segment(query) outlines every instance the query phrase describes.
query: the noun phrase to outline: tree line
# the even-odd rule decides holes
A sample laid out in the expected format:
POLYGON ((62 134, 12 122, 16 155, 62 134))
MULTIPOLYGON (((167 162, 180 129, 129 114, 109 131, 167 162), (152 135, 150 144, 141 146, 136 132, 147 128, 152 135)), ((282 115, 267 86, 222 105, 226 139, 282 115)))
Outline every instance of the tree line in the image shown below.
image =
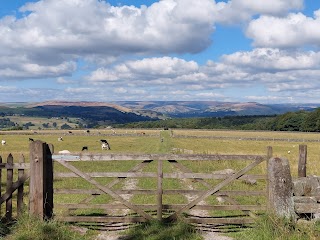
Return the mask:
POLYGON ((320 108, 318 108, 313 111, 307 111, 289 112, 280 115, 252 116, 234 116, 216 117, 194 118, 178 118, 163 120, 139 122, 125 124, 117 126, 132 128, 177 128, 200 129, 221 129, 244 130, 257 130, 280 131, 290 131, 313 132, 320 132, 320 108))

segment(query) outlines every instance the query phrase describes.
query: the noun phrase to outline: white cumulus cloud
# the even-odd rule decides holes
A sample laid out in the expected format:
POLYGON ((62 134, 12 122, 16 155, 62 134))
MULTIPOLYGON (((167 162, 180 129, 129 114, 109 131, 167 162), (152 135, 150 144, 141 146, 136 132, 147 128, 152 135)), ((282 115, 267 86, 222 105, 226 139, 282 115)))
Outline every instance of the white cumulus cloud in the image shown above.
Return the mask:
POLYGON ((253 39, 253 45, 260 47, 283 48, 298 48, 306 45, 320 47, 320 9, 314 13, 314 17, 308 17, 301 13, 292 13, 285 17, 266 16, 262 16, 257 19, 251 21, 246 31, 247 36, 253 39))
POLYGON ((287 14, 291 10, 302 9, 303 5, 303 0, 267 0, 263 1, 253 0, 231 0, 227 2, 218 2, 215 9, 216 21, 222 23, 233 24, 237 24, 246 21, 250 20, 253 16, 258 15, 281 16, 287 14))

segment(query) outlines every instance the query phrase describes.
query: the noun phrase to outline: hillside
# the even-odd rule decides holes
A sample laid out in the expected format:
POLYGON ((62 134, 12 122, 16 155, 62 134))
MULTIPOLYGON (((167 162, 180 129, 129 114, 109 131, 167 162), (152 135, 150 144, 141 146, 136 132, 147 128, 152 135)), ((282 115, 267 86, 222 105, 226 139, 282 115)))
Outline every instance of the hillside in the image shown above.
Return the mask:
MULTIPOLYGON (((161 119, 192 118, 238 116, 271 116, 303 110, 308 112, 313 110, 318 106, 309 104, 302 105, 298 104, 266 105, 253 102, 242 103, 232 102, 198 101, 126 101, 106 103, 102 102, 89 102, 50 101, 39 103, 2 103, 0 107, 0 114, 3 118, 0 124, 0 128, 11 128, 17 126, 25 128, 26 124, 31 127, 34 121, 42 122, 33 118, 61 119, 65 119, 66 127, 84 127, 88 128, 92 127, 107 126, 117 124, 125 124, 144 121, 147 122, 161 119), (26 119, 19 121, 19 117, 21 118, 32 117, 32 121, 26 119)), ((46 121, 45 123, 41 123, 40 127, 44 127, 56 125, 57 123, 50 121, 46 121)), ((62 124, 61 122, 58 127, 62 124)))
POLYGON ((121 124, 142 121, 149 121, 153 119, 149 117, 141 115, 142 114, 132 112, 131 110, 121 106, 117 106, 113 104, 109 104, 85 102, 46 102, 44 103, 28 104, 11 107, 13 105, 3 104, 0 107, 0 114, 5 120, 3 127, 4 129, 6 124, 9 128, 13 125, 6 120, 14 117, 16 125, 20 126, 18 117, 23 118, 30 117, 34 118, 61 119, 67 119, 66 123, 76 123, 78 127, 88 127, 86 128, 101 126, 105 126, 115 124, 121 124), (76 119, 71 122, 71 119, 76 119))
POLYGON ((261 115, 269 115, 282 114, 291 111, 296 111, 303 110, 310 111, 320 106, 320 104, 279 104, 267 105, 254 102, 238 103, 240 102, 228 102, 206 101, 123 101, 119 102, 113 102, 117 105, 132 109, 133 111, 144 110, 160 113, 168 117, 175 118, 202 117, 219 117, 228 116, 261 115))

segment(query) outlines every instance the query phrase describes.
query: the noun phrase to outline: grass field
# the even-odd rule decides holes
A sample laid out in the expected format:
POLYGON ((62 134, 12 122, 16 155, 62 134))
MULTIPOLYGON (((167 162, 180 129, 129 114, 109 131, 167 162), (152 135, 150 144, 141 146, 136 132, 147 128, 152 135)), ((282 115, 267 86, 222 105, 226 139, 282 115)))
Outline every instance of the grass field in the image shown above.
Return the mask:
POLYGON ((77 122, 81 121, 81 119, 72 118, 68 118, 68 120, 65 118, 49 118, 37 117, 17 116, 12 116, 8 117, 5 117, 11 119, 9 120, 13 122, 21 126, 22 126, 28 123, 31 123, 35 126, 29 126, 29 130, 34 130, 45 129, 44 124, 50 129, 60 129, 62 125, 67 124, 71 127, 74 128, 77 126, 77 122))
MULTIPOLYGON (((106 152, 101 149, 99 139, 107 139, 112 149, 106 153, 182 153, 187 151, 196 154, 249 154, 266 155, 268 146, 272 147, 274 156, 288 158, 293 176, 297 176, 297 172, 299 152, 299 144, 306 144, 308 148, 307 175, 320 175, 320 170, 317 166, 320 159, 319 142, 305 142, 309 139, 317 141, 320 135, 313 133, 260 132, 238 131, 173 130, 166 131, 160 130, 108 129, 90 129, 89 133, 85 130, 72 130, 71 134, 65 130, 57 130, 19 131, 15 132, 5 131, 0 132, 1 138, 6 140, 7 144, 0 147, 0 153, 4 161, 8 154, 12 153, 16 162, 22 153, 29 162, 29 138, 54 144, 55 153, 62 150, 68 150, 75 153, 79 153, 83 146, 88 146, 89 152, 96 153, 106 152), (59 136, 63 137, 63 141, 58 141, 59 136), (253 140, 243 140, 247 138, 257 138, 253 140), (288 139, 288 141, 280 141, 276 139, 288 139), (214 137, 229 137, 219 139, 214 137), (262 137, 269 140, 261 140, 262 137)), ((86 162, 72 163, 85 172, 122 171, 127 171, 137 163, 132 161, 124 163, 113 162, 94 164, 86 162)), ((182 162, 195 172, 210 172, 227 168, 240 169, 246 163, 233 162, 229 161, 216 163, 206 161, 195 163, 182 162)), ((90 184, 80 179, 69 178, 55 181, 55 188, 91 188, 90 184)), ((79 194, 69 195, 57 194, 54 199, 55 203, 78 203, 87 196, 79 194)), ((186 182, 182 183, 174 178, 173 180, 164 180, 164 189, 183 189, 186 182)), ((152 180, 138 180, 137 189, 156 189, 156 178, 152 180)), ((130 200, 135 203, 155 203, 157 197, 136 195, 130 200)), ((186 203, 184 196, 168 195, 163 198, 164 203, 186 203)), ((265 200, 257 198, 246 199, 239 197, 238 201, 248 204, 264 204, 265 200)), ((95 198, 92 202, 97 203, 112 202, 112 198, 104 195, 95 198)), ((237 188, 255 190, 256 186, 247 186, 240 183, 233 186, 237 188)), ((144 171, 156 171, 156 163, 151 163, 144 171)), ((255 173, 265 173, 265 164, 255 169, 255 173)), ((106 184, 113 179, 102 178, 97 180, 102 184, 106 184)), ((55 163, 54 171, 68 171, 55 163)), ((175 171, 165 162, 164 167, 165 172, 175 171)), ((217 204, 215 197, 208 197, 208 203, 217 204)), ((124 188, 124 183, 114 186, 114 189, 124 188)), ((195 187, 201 189, 200 185, 195 184, 195 187)), ((98 209, 95 214, 102 213, 98 209)), ((214 184, 215 180, 209 180, 214 184)))

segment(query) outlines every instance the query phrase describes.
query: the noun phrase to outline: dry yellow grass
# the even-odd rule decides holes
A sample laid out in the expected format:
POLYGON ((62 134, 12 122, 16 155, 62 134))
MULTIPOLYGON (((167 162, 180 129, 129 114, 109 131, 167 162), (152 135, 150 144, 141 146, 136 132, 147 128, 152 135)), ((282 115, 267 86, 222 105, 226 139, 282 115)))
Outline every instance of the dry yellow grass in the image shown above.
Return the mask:
MULTIPOLYGON (((263 136, 267 136, 271 139, 275 138, 279 138, 300 139, 312 138, 317 139, 317 134, 271 132, 224 131, 175 130, 173 130, 174 136, 183 135, 187 137, 170 137, 170 131, 154 130, 110 129, 90 129, 89 133, 85 130, 73 130, 71 135, 65 130, 42 130, 35 133, 29 131, 5 132, 0 132, 2 138, 8 142, 5 146, 0 146, 0 154, 4 159, 11 152, 14 156, 15 163, 19 160, 19 155, 24 154, 28 162, 29 152, 29 137, 49 143, 54 145, 55 152, 66 149, 72 152, 80 152, 83 146, 88 146, 89 152, 96 153, 102 152, 99 139, 107 139, 111 146, 111 151, 103 152, 110 153, 168 153, 172 152, 172 148, 184 150, 191 150, 195 154, 252 154, 265 155, 267 152, 267 145, 273 147, 273 156, 285 157, 289 159, 293 176, 297 175, 299 151, 299 145, 306 142, 297 142, 269 140, 268 141, 252 140, 242 140, 246 137, 263 136), (231 138, 223 139, 209 138, 217 135, 231 138), (59 136, 63 136, 63 141, 58 141, 59 136), (164 142, 161 141, 161 137, 165 138, 164 142), (139 134, 144 131, 146 134, 139 134)), ((195 164, 195 162, 182 161, 180 162, 195 172, 211 172, 227 168, 239 170, 248 164, 248 162, 230 161, 202 161, 195 164)), ((118 163, 105 163, 93 164, 89 162, 72 163, 86 172, 99 171, 126 171, 134 166, 134 162, 118 163)), ((308 156, 307 175, 314 174, 318 176, 320 172, 317 166, 317 162, 320 161, 320 154, 318 150, 319 142, 308 142, 308 156)), ((64 179, 55 181, 55 188, 72 188, 76 187, 83 188, 90 188, 91 185, 80 179, 64 179)), ((79 202, 84 196, 73 195, 67 196, 59 193, 55 198, 55 203, 70 202, 79 202)), ((181 188, 180 184, 172 180, 167 180, 164 185, 166 189, 172 189, 181 188)), ((266 164, 261 164, 249 173, 259 174, 266 172, 266 164)), ((247 186, 240 182, 228 187, 245 190, 247 188, 254 190, 255 186, 247 186)), ((165 196, 165 202, 180 202, 184 199, 174 196, 165 196)), ((150 180, 138 182, 139 187, 148 189, 153 182, 150 180)), ((176 171, 176 169, 171 169, 167 162, 164 166, 166 172, 176 171)), ((95 202, 105 202, 111 200, 110 196, 108 199, 102 198, 96 198, 95 202)), ((144 170, 146 171, 154 171, 156 167, 155 163, 144 170)), ((132 201, 142 202, 145 197, 137 196, 132 201)), ((55 171, 66 171, 60 166, 55 163, 55 171)), ((103 184, 112 180, 102 178, 97 180, 103 184)), ((209 197, 208 202, 215 203, 215 198, 209 197)), ((212 185, 217 183, 213 180, 208 180, 212 185)), ((196 184, 196 188, 202 189, 202 185, 196 184)), ((245 204, 247 200, 237 199, 245 204)), ((258 201, 252 197, 251 201, 258 201)), ((120 189, 123 185, 115 187, 120 189)), ((264 186, 259 184, 259 187, 264 186)))
MULTIPOLYGON (((319 142, 291 141, 295 139, 316 140, 320 137, 319 133, 304 133, 241 131, 222 131, 200 130, 173 130, 174 136, 187 136, 171 138, 170 147, 183 150, 191 150, 195 153, 200 154, 266 154, 267 145, 273 147, 273 156, 284 157, 289 159, 293 176, 297 175, 299 149, 299 145, 305 144, 308 148, 307 175, 320 175, 320 170, 317 165, 320 160, 319 142), (268 138, 269 140, 260 141, 259 137, 268 138), (257 140, 242 140, 246 138, 257 138, 257 140), (212 137, 230 137, 225 139, 211 138, 212 137), (277 141, 277 139, 288 139, 288 141, 277 141)), ((108 139, 111 146, 111 152, 142 153, 153 153, 164 152, 160 140, 160 136, 161 130, 111 129, 92 129, 89 134, 84 130, 72 130, 72 134, 68 134, 68 130, 40 130, 35 133, 32 131, 0 131, 1 138, 6 140, 7 144, 4 146, 0 146, 0 155, 5 159, 9 153, 12 153, 16 161, 22 153, 28 160, 29 152, 29 138, 31 138, 53 144, 56 152, 67 149, 72 152, 80 152, 83 146, 88 146, 90 152, 102 152, 99 141, 101 139, 108 139), (61 135, 65 141, 60 142, 57 140, 61 135)), ((172 149, 166 149, 168 153, 172 149)))
POLYGON ((266 154, 267 146, 271 146, 273 149, 273 156, 281 157, 285 157, 289 160, 292 174, 292 175, 297 177, 299 153, 299 145, 307 145, 308 152, 307 165, 307 175, 320 175, 320 170, 318 167, 318 163, 320 160, 320 153, 319 148, 320 142, 306 142, 309 140, 319 141, 320 137, 319 133, 281 132, 270 132, 248 131, 221 131, 199 130, 174 130, 173 132, 174 136, 186 136, 186 138, 180 137, 174 138, 173 143, 174 147, 193 150, 194 153, 213 154, 266 154), (212 137, 230 137, 225 139, 211 138, 212 137), (256 138, 256 140, 242 140, 246 138, 256 138), (261 138, 268 138, 268 140, 261 140, 261 138), (196 138, 190 138, 190 136, 194 136, 196 138), (283 141, 276 140, 281 138, 283 141))

